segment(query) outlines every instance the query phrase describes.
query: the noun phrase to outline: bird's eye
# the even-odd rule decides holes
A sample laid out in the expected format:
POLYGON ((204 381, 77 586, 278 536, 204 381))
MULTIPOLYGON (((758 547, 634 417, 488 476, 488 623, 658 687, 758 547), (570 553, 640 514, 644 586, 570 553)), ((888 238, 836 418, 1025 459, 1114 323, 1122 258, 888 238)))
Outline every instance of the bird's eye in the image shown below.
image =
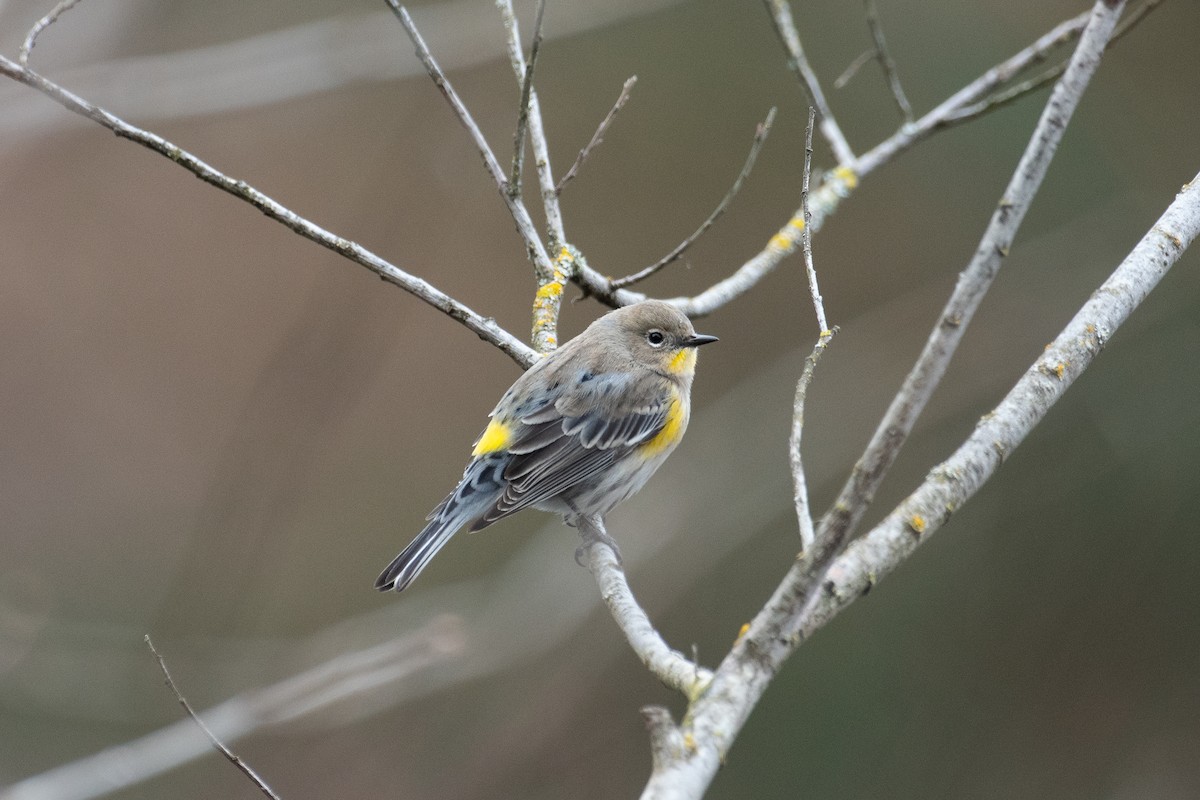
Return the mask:
POLYGON ((660 347, 665 341, 665 336, 660 330, 651 330, 646 334, 646 338, 649 344, 654 347, 660 347))

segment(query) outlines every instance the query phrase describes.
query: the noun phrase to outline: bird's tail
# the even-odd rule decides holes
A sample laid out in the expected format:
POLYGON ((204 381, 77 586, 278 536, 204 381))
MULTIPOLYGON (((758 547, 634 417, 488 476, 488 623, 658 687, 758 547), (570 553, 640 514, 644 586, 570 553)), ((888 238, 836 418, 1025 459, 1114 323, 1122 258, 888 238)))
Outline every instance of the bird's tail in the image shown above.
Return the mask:
POLYGON ((461 482, 429 515, 429 523, 377 578, 375 588, 381 591, 403 591, 459 529, 481 517, 496 501, 503 491, 502 476, 504 464, 502 459, 489 457, 474 460, 468 467, 461 482))

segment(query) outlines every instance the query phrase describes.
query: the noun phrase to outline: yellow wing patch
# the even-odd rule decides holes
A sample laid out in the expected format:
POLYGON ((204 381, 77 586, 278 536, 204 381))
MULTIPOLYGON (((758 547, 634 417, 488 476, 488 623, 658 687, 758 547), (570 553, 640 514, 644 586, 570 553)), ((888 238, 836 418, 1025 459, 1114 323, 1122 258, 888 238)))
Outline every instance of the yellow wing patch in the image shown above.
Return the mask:
POLYGON ((673 392, 671 403, 668 410, 664 426, 660 432, 641 446, 642 452, 645 456, 654 456, 675 445, 682 436, 687 422, 687 412, 678 392, 673 392))
POLYGON ((510 426, 498 420, 493 418, 475 445, 472 454, 474 456, 480 456, 506 449, 511 439, 512 431, 510 426))

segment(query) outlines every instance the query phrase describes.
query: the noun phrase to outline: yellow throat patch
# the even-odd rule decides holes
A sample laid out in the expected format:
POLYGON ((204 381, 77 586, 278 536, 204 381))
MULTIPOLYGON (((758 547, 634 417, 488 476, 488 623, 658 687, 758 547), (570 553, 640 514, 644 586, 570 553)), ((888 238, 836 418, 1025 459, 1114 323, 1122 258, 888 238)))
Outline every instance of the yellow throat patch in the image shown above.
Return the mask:
POLYGON ((668 363, 668 371, 674 374, 688 375, 694 373, 697 357, 696 347, 685 347, 680 349, 677 353, 673 355, 668 363))

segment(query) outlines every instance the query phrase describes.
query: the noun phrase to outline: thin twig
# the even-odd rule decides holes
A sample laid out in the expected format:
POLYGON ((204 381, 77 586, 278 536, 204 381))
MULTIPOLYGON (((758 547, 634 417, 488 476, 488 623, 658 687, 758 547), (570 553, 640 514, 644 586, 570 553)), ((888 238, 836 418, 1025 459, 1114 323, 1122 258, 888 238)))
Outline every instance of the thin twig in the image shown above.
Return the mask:
POLYGON ((812 217, 809 202, 809 185, 811 170, 811 161, 813 152, 812 139, 815 110, 810 106, 806 130, 804 166, 802 180, 802 209, 804 225, 801 234, 802 247, 806 272, 810 293, 819 327, 819 331, 823 334, 829 328, 819 288, 812 253, 812 217))
POLYGON ((750 173, 761 149, 769 133, 777 111, 773 106, 769 111, 764 121, 758 124, 752 144, 743 166, 732 185, 715 209, 695 231, 659 261, 628 276, 611 281, 612 288, 619 289, 633 284, 649 277, 677 259, 697 241, 726 211, 750 173))
POLYGON ((205 734, 214 748, 256 785, 262 793, 273 800, 280 800, 278 796, 254 770, 220 741, 197 715, 178 688, 169 672, 164 659, 154 646, 149 635, 145 635, 144 640, 157 661, 166 683, 185 712, 205 734))
MULTIPOLYGON (((800 209, 773 235, 764 248, 736 269, 732 274, 690 297, 676 297, 667 300, 693 318, 710 314, 752 289, 797 247, 803 227, 815 234, 843 201, 857 188, 862 179, 910 148, 942 129, 946 119, 963 107, 978 100, 1032 64, 1044 61, 1051 50, 1078 37, 1090 15, 1085 12, 1059 24, 1031 44, 987 71, 911 124, 902 125, 897 131, 858 158, 856 170, 841 166, 826 172, 821 183, 810 195, 811 224, 806 226, 800 209)), ((627 290, 612 293, 604 276, 581 270, 576 279, 589 293, 611 304, 628 304, 645 298, 644 294, 627 290)))
POLYGON ((806 396, 818 360, 834 334, 833 330, 829 329, 817 281, 811 246, 811 215, 809 211, 809 183, 811 170, 812 144, 815 110, 810 106, 806 129, 804 167, 802 181, 802 206, 805 222, 802 237, 804 260, 810 292, 820 331, 819 336, 798 380, 794 399, 791 435, 789 439, 789 457, 794 489, 794 501, 800 535, 802 552, 808 554, 815 540, 815 529, 809 502, 806 475, 802 461, 801 444, 806 396))
POLYGON ((894 100, 904 120, 910 123, 913 119, 913 111, 904 92, 897 72, 895 63, 891 57, 887 47, 875 0, 864 0, 866 19, 874 45, 876 57, 885 75, 894 100))
POLYGON ((529 58, 525 68, 522 84, 518 120, 514 141, 514 152, 512 170, 508 189, 511 196, 520 198, 525 145, 529 119, 529 106, 535 67, 542 39, 542 25, 545 7, 545 0, 539 0, 536 14, 534 32, 529 58))
POLYGON ((844 88, 848 84, 866 63, 877 58, 877 52, 873 49, 868 49, 862 53, 852 61, 838 78, 834 82, 834 88, 839 90, 844 88))
MULTIPOLYGON (((958 124, 978 117, 1009 104, 1048 85, 1059 78, 1066 69, 1067 61, 1063 62, 1035 76, 995 94, 979 102, 960 109, 943 122, 943 127, 958 124)), ((1110 48, 1151 12, 1160 5, 1163 0, 1147 0, 1129 14, 1120 24, 1105 48, 1110 48)))
POLYGON ((461 323, 484 340, 494 345, 523 367, 529 367, 538 357, 530 347, 497 324, 495 320, 481 315, 424 280, 404 271, 358 244, 337 235, 307 220, 245 182, 222 173, 189 152, 155 134, 132 125, 105 110, 86 101, 35 72, 0 55, 0 73, 31 87, 68 109, 92 120, 116 134, 164 156, 206 182, 252 205, 268 217, 284 225, 300 235, 372 271, 382 279, 406 291, 461 323))
POLYGON ((801 446, 807 392, 814 375, 816 364, 838 329, 836 327, 822 331, 811 353, 807 357, 796 387, 793 404, 792 430, 789 439, 789 461, 793 480, 794 502, 801 542, 801 552, 806 555, 810 552, 815 540, 815 530, 807 486, 806 472, 803 465, 801 446))
POLYGON ((52 10, 33 25, 24 40, 18 52, 18 62, 23 66, 27 66, 32 49, 36 46, 37 37, 64 13, 78 4, 82 0, 61 0, 52 10))
MULTIPOLYGON (((568 242, 565 231, 551 166, 548 144, 536 89, 531 89, 528 103, 529 135, 534 157, 534 164, 539 186, 549 237, 549 253, 556 253, 568 242)), ((495 4, 500 12, 505 31, 510 62, 517 82, 522 83, 526 70, 525 60, 520 40, 519 27, 511 0, 495 0, 495 4)), ((553 278, 548 261, 535 263, 539 287, 553 278)))
POLYGON ((858 524, 946 369, 972 317, 994 279, 1043 180, 1065 130, 1096 69, 1124 5, 1124 0, 1098 0, 1062 80, 1055 86, 1023 154, 969 264, 964 269, 923 350, 888 409, 830 510, 823 517, 817 531, 817 552, 810 564, 810 592, 834 556, 840 552, 858 524))
POLYGON ((820 117, 820 130, 828 142, 839 164, 852 167, 856 163, 856 158, 834 117, 822 91, 817 77, 806 57, 787 0, 764 0, 777 33, 784 46, 789 58, 788 63, 808 97, 811 105, 815 107, 820 117))
MULTIPOLYGON (((396 0, 387 0, 389 6, 400 21, 415 47, 418 56, 428 73, 474 141, 487 169, 513 218, 535 268, 549 275, 552 270, 550 257, 523 202, 509 194, 507 176, 469 111, 440 68, 420 34, 407 10, 396 0)), ((535 101, 532 92, 530 99, 531 117, 531 130, 534 123, 532 113, 535 101)))
POLYGON ((593 149, 602 143, 604 134, 615 117, 628 101, 631 95, 631 91, 637 80, 637 76, 635 75, 627 79, 615 103, 601 121, 590 140, 579 153, 571 166, 558 183, 555 188, 556 195, 560 195, 566 184, 572 180, 593 149))
POLYGON ((631 591, 617 556, 611 547, 601 519, 597 518, 579 519, 580 532, 584 536, 586 564, 598 583, 603 599, 632 648, 647 668, 665 685, 680 692, 689 699, 697 698, 707 686, 712 677, 712 673, 669 646, 657 631, 631 591))

